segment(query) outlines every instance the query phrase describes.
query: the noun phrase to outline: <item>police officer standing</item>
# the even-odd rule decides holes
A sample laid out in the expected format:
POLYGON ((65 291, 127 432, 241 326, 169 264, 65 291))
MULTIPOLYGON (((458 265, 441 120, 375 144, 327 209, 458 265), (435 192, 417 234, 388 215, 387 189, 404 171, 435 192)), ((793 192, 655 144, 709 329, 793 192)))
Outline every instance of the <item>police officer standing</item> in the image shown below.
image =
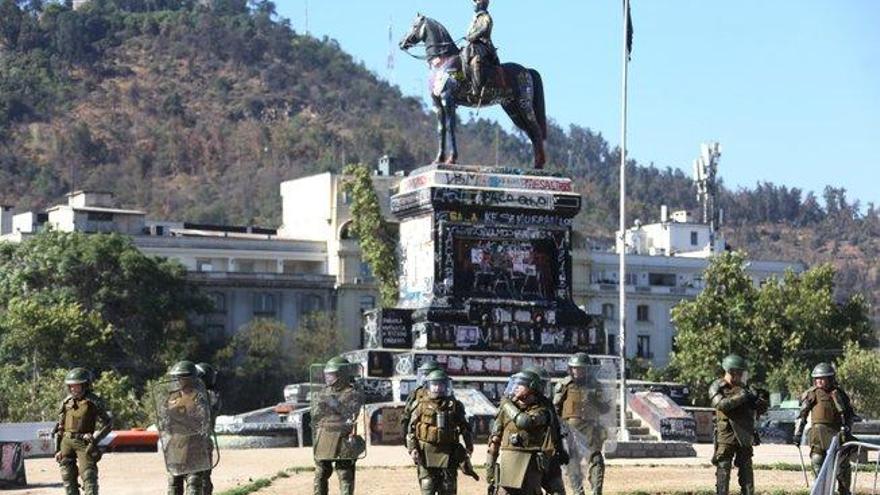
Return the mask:
POLYGON ((82 478, 85 495, 98 495, 98 470, 97 463, 101 456, 98 443, 112 430, 112 419, 102 400, 91 392, 92 377, 90 372, 83 368, 75 368, 66 373, 65 382, 68 392, 60 407, 59 420, 54 429, 55 439, 55 458, 60 466, 65 495, 80 495, 78 477, 82 478), (96 432, 97 422, 101 422, 101 429, 96 432))
POLYGON ((715 442, 712 462, 716 467, 716 495, 725 495, 729 494, 729 484, 733 465, 738 468, 738 479, 742 495, 754 495, 755 491, 752 461, 755 438, 755 424, 757 417, 766 412, 768 405, 766 399, 747 388, 747 365, 743 358, 732 353, 723 359, 722 365, 725 375, 711 384, 709 391, 710 402, 715 409, 715 442))
POLYGON ((431 372, 440 368, 439 364, 432 359, 427 359, 419 365, 416 373, 417 379, 416 384, 416 388, 409 393, 404 407, 404 411, 401 420, 401 429, 406 437, 412 413, 419 401, 427 392, 425 385, 425 379, 431 372))
POLYGON ((465 413, 464 405, 454 397, 450 378, 444 370, 436 369, 426 376, 426 392, 416 405, 412 413, 407 436, 407 445, 410 455, 417 466, 420 485, 422 495, 455 495, 457 491, 457 468, 473 451, 473 435, 465 413), (459 436, 464 441, 465 447, 461 447, 459 436))
POLYGON ((493 26, 493 20, 488 12, 489 0, 474 0, 475 15, 469 27, 466 38, 468 43, 462 54, 464 67, 470 69, 473 95, 477 97, 481 96, 483 87, 486 81, 489 68, 498 63, 497 53, 491 38, 493 26))
POLYGON ((329 490, 328 481, 335 468, 339 481, 340 495, 353 495, 355 488, 355 462, 365 450, 365 442, 356 432, 357 419, 364 404, 363 392, 355 388, 351 363, 342 357, 333 357, 323 367, 322 374, 325 386, 312 400, 313 454, 316 466, 314 480, 314 495, 327 495, 329 490))
MULTIPOLYGON (((211 409, 211 434, 215 432, 216 420, 221 408, 221 397, 219 393, 216 389, 216 385, 218 372, 211 364, 204 362, 196 364, 197 375, 203 382, 207 391, 211 409)), ((204 495, 213 495, 213 485, 211 477, 211 472, 210 470, 204 474, 204 495)))
POLYGON ((547 495, 566 495, 561 467, 568 464, 570 460, 569 456, 563 444, 563 438, 560 419, 553 405, 550 387, 550 376, 546 369, 534 366, 525 368, 524 371, 535 373, 541 378, 541 390, 538 399, 552 413, 552 418, 549 441, 546 445, 546 449, 544 453, 548 460, 547 470, 542 474, 541 487, 547 495))
POLYGON ((594 495, 601 495, 604 482, 604 458, 602 450, 608 433, 601 421, 601 416, 611 411, 611 403, 603 394, 599 383, 590 372, 590 357, 584 353, 576 353, 568 361, 569 375, 556 386, 553 402, 556 411, 569 430, 569 446, 571 461, 568 466, 570 479, 577 495, 584 495, 583 476, 580 471, 582 458, 586 458, 589 466, 589 481, 594 495), (582 436, 588 451, 583 452, 574 436, 582 436))
POLYGON ((541 378, 532 372, 522 371, 511 376, 507 396, 502 399, 490 433, 488 449, 488 466, 496 465, 495 473, 489 481, 491 487, 497 487, 496 493, 502 495, 531 495, 541 492, 541 480, 548 467, 548 460, 546 455, 547 445, 551 440, 551 430, 553 426, 552 409, 538 399, 541 386, 541 378))
MULTIPOLYGON (((800 445, 806 420, 810 416, 811 426, 809 436, 811 463, 815 474, 819 472, 825 460, 826 453, 835 435, 841 435, 841 443, 850 437, 854 414, 849 397, 839 386, 836 381, 836 372, 831 364, 823 362, 816 365, 812 371, 813 386, 802 395, 800 401, 800 409, 794 435, 795 444, 800 445)), ((851 466, 848 455, 842 461, 837 471, 838 493, 842 495, 850 495, 851 466)))
POLYGON ((166 432, 169 445, 163 447, 166 458, 167 478, 168 483, 167 495, 203 495, 210 470, 212 445, 208 430, 212 422, 212 417, 209 404, 195 364, 190 361, 184 360, 176 363, 169 371, 172 387, 164 401, 165 414, 161 429, 166 432))

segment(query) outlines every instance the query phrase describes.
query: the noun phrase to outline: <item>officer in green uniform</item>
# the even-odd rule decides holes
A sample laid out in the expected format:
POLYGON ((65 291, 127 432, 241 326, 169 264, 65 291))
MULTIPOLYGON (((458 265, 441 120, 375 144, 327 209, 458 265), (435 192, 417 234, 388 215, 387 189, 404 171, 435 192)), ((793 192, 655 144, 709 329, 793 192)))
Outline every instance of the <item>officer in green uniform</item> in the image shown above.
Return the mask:
POLYGON ((571 461, 568 466, 569 476, 576 494, 584 495, 583 476, 581 472, 581 461, 586 457, 589 468, 589 481, 593 495, 601 495, 604 482, 604 458, 602 450, 607 436, 607 431, 601 420, 601 416, 611 410, 611 402, 604 396, 599 383, 589 371, 591 365, 589 355, 582 353, 572 355, 568 362, 569 375, 556 386, 553 401, 556 412, 569 430, 569 446, 571 461), (586 452, 579 446, 574 436, 581 436, 587 448, 586 452))
POLYGON ((715 442, 712 462, 716 467, 716 495, 728 495, 731 472, 734 465, 738 468, 738 479, 742 495, 754 495, 755 491, 752 463, 753 449, 756 440, 755 429, 756 419, 767 410, 768 405, 767 400, 747 387, 747 365, 743 358, 732 353, 723 359, 722 366, 725 372, 724 376, 711 384, 709 391, 710 402, 715 409, 715 442))
POLYGON ((355 488, 355 462, 365 449, 364 439, 358 435, 356 429, 357 420, 364 402, 363 397, 354 387, 354 377, 351 372, 351 363, 342 357, 334 357, 323 366, 323 375, 325 386, 313 400, 312 410, 313 452, 316 467, 314 479, 314 495, 328 495, 328 481, 334 470, 334 464, 338 476, 341 495, 353 495, 355 488))
POLYGON ((56 454, 55 458, 59 465, 66 495, 80 495, 78 477, 82 478, 85 495, 99 495, 97 463, 101 456, 98 443, 112 430, 112 417, 106 409, 102 400, 92 393, 91 388, 92 377, 90 372, 83 368, 74 368, 68 372, 65 378, 68 394, 60 405, 59 420, 54 429, 56 454), (101 429, 96 432, 96 424, 101 422, 101 429))
POLYGON ((473 453, 473 437, 463 404, 454 397, 450 378, 445 371, 436 368, 427 375, 425 384, 426 392, 413 409, 407 436, 407 447, 413 460, 418 467, 418 475, 422 495, 453 495, 457 493, 457 467, 473 453), (459 436, 464 442, 464 448, 460 445, 459 436))
MULTIPOLYGON (((169 413, 166 428, 170 435, 169 440, 171 444, 165 449, 166 464, 179 465, 182 470, 188 464, 210 465, 212 444, 206 434, 202 436, 194 434, 200 430, 207 430, 211 421, 211 412, 204 410, 205 405, 199 395, 198 388, 200 387, 197 366, 190 361, 185 360, 175 363, 167 375, 178 384, 168 395, 165 407, 169 413), (207 421, 208 425, 202 424, 201 421, 207 421)), ((169 471, 167 478, 168 483, 167 495, 203 495, 209 470, 202 471, 176 475, 169 471)))
POLYGON ((539 394, 539 401, 551 411, 552 417, 551 436, 544 453, 548 460, 548 466, 542 477, 541 487, 547 495, 565 495, 565 488, 562 476, 562 466, 569 463, 569 456, 563 444, 563 437, 561 427, 561 421, 554 407, 551 396, 552 392, 550 386, 551 378, 546 369, 541 367, 532 366, 524 369, 525 371, 537 374, 541 380, 541 390, 539 394))
MULTIPOLYGON (((800 410, 794 436, 795 444, 800 445, 806 420, 810 416, 811 426, 808 437, 810 448, 811 462, 814 473, 818 473, 825 459, 827 451, 835 435, 841 435, 841 442, 850 439, 854 413, 849 397, 839 386, 836 381, 836 373, 831 364, 822 362, 816 365, 812 371, 813 386, 802 395, 800 402, 800 410)), ((837 478, 839 495, 850 495, 851 466, 849 457, 845 457, 838 468, 837 478)))
POLYGON ((552 409, 540 401, 541 380, 539 376, 531 372, 521 371, 511 377, 509 385, 509 394, 502 399, 490 433, 488 449, 488 465, 496 465, 496 471, 490 480, 490 490, 496 486, 495 493, 502 495, 532 495, 541 493, 541 480, 548 467, 549 460, 545 453, 549 449, 548 445, 552 440, 553 416, 552 409))
MULTIPOLYGON (((197 375, 204 383, 207 391, 211 409, 211 433, 213 434, 215 430, 216 420, 221 408, 221 397, 219 393, 216 389, 216 385, 218 372, 211 364, 203 362, 196 364, 197 375)), ((213 495, 213 486, 210 469, 204 476, 204 495, 213 495)))
POLYGON ((440 368, 439 364, 432 359, 427 359, 418 367, 416 376, 417 376, 416 388, 409 393, 404 408, 404 412, 401 419, 401 431, 403 431, 405 438, 409 426, 412 413, 418 402, 426 393, 425 380, 429 373, 440 368))

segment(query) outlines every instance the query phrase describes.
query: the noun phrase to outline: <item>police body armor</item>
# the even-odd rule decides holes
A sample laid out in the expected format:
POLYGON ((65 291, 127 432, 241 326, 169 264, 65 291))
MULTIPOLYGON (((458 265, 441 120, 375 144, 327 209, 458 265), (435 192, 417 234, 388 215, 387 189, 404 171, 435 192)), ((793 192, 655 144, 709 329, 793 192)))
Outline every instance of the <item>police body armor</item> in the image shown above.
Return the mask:
POLYGON ((424 461, 424 467, 431 468, 447 468, 457 466, 467 458, 467 453, 458 440, 460 436, 464 437, 466 442, 470 442, 470 431, 465 415, 463 405, 453 397, 448 397, 433 399, 425 397, 421 400, 416 409, 417 417, 413 417, 414 425, 413 432, 415 439, 419 441, 424 461))
POLYGON ((160 446, 163 453, 168 473, 174 476, 178 476, 209 471, 214 467, 212 458, 214 450, 212 426, 213 420, 209 395, 202 381, 194 376, 183 379, 169 379, 158 383, 154 394, 158 419, 157 425, 160 435, 160 446))
POLYGON ((539 401, 525 407, 505 397, 500 405, 496 428, 500 429, 501 436, 497 483, 504 487, 518 489, 522 487, 528 474, 541 473, 546 469, 546 459, 543 453, 550 449, 552 420, 551 412, 547 405, 539 401))
MULTIPOLYGON (((736 407, 725 412, 716 407, 716 442, 723 444, 738 444, 742 446, 752 446, 754 442, 756 411, 750 400, 745 400, 736 407)), ((721 378, 710 386, 710 396, 714 397, 720 394, 725 400, 748 392, 744 387, 730 385, 721 378)))
POLYGON ((363 412, 365 401, 365 393, 362 380, 358 378, 361 374, 358 365, 346 365, 347 370, 337 382, 330 385, 323 384, 323 365, 315 365, 310 369, 312 378, 310 407, 313 436, 313 454, 316 461, 358 460, 366 455, 366 442, 357 430, 357 421, 363 412))

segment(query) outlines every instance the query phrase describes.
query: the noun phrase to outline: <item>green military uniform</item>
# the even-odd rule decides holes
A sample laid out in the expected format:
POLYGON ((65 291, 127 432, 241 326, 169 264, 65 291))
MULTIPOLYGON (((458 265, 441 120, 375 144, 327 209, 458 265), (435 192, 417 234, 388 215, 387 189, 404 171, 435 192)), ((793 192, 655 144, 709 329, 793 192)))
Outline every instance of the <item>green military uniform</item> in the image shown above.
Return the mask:
MULTIPOLYGON (((196 366, 198 376, 203 382, 207 390, 211 411, 211 432, 214 433, 215 429, 217 416, 219 415, 222 403, 221 397, 218 391, 216 391, 217 371, 213 366, 208 363, 198 363, 196 366)), ((204 495, 213 495, 212 471, 211 469, 204 474, 204 495)), ((211 446, 213 450, 213 442, 211 446)))
POLYGON ((401 418, 401 429, 405 438, 409 426, 412 413, 421 398, 427 393, 423 382, 429 373, 440 368, 439 364, 435 361, 429 359, 422 363, 417 370, 417 387, 408 394, 404 408, 404 412, 401 418))
POLYGON ((190 466, 211 466, 212 445, 206 433, 201 435, 196 433, 209 428, 212 415, 206 397, 200 395, 199 389, 203 387, 195 364, 189 361, 180 361, 173 366, 168 374, 178 385, 168 392, 163 408, 168 412, 161 429, 166 432, 168 445, 163 446, 167 471, 167 495, 203 495, 210 470, 205 468, 201 471, 187 472, 190 466))
POLYGON ((350 363, 343 358, 337 357, 330 360, 324 367, 324 376, 336 376, 312 401, 313 456, 316 466, 314 481, 314 495, 327 495, 329 490, 328 482, 335 468, 339 481, 340 495, 353 495, 355 488, 355 462, 364 451, 365 445, 362 438, 356 435, 356 422, 363 406, 363 396, 353 387, 353 377, 349 373, 350 363))
MULTIPOLYGON (((710 387, 709 392, 710 401, 715 410, 715 444, 712 462, 716 467, 716 495, 728 495, 731 472, 734 465, 738 468, 738 479, 742 495, 753 495, 755 491, 752 461, 755 438, 755 423, 758 416, 766 411, 767 403, 743 384, 732 383, 725 378, 716 380, 710 387)), ((730 355, 724 359, 722 366, 727 373, 732 374, 745 373, 746 363, 740 356, 730 355)))
MULTIPOLYGON (((811 424, 808 441, 809 441, 811 461, 814 473, 818 473, 824 463, 827 451, 834 437, 843 434, 842 442, 849 437, 854 415, 849 396, 836 384, 835 371, 829 363, 819 363, 810 374, 814 380, 821 378, 828 380, 824 388, 816 384, 801 395, 800 408, 795 433, 796 444, 800 444, 801 437, 806 420, 809 415, 811 424)), ((849 456, 842 460, 837 473, 838 491, 839 495, 850 495, 851 469, 849 456)))
POLYGON ((587 371, 590 364, 589 356, 579 352, 568 359, 569 375, 556 386, 553 401, 554 409, 570 432, 569 453, 571 460, 568 468, 570 480, 577 494, 583 495, 583 476, 581 472, 581 460, 586 458, 589 470, 589 481, 594 495, 601 495, 603 489, 605 469, 603 451, 604 442, 607 438, 607 431, 601 420, 602 416, 610 411, 611 405, 604 396, 599 384, 587 371), (573 439, 574 435, 582 436, 586 445, 586 451, 573 439))
POLYGON ((74 368, 65 377, 65 384, 69 387, 76 385, 82 385, 82 393, 68 395, 61 403, 58 422, 55 427, 56 441, 56 457, 60 465, 62 479, 66 495, 80 495, 78 477, 82 478, 85 495, 98 495, 98 462, 101 456, 98 443, 112 430, 112 419, 103 402, 90 391, 91 373, 82 368, 74 368), (96 432, 97 422, 101 422, 101 429, 96 432))
POLYGON ((539 399, 540 377, 532 373, 523 371, 512 376, 514 387, 511 394, 502 399, 490 434, 489 447, 489 459, 497 459, 496 471, 490 480, 500 495, 539 495, 541 491, 541 481, 548 467, 547 451, 551 450, 553 419, 552 409, 539 399), (528 390, 525 394, 517 393, 521 386, 528 390))
POLYGON ((542 474, 541 487, 547 495, 566 495, 561 466, 569 464, 569 455, 564 446, 560 419, 556 411, 549 391, 550 377, 545 368, 530 367, 523 370, 537 374, 541 379, 541 391, 538 395, 538 401, 551 412, 550 440, 546 445, 544 453, 548 461, 547 470, 542 474))
POLYGON ((417 462, 420 486, 422 495, 453 495, 457 493, 457 469, 468 457, 473 448, 473 435, 465 413, 464 405, 453 396, 451 382, 445 371, 437 369, 431 372, 427 378, 426 392, 416 405, 413 411, 408 429, 407 446, 413 459, 417 462), (459 436, 465 442, 464 448, 459 442, 459 436))

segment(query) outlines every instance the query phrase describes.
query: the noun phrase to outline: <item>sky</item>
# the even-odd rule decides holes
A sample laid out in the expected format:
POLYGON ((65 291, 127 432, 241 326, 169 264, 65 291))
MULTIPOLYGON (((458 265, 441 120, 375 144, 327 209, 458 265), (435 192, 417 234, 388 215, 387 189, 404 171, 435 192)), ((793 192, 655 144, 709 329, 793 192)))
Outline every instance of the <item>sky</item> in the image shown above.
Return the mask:
MULTIPOLYGON (((880 162, 873 147, 880 144, 880 0, 630 0, 635 34, 629 72, 627 154, 643 164, 683 169, 689 176, 701 142, 719 141, 723 148, 719 172, 726 185, 751 187, 762 180, 821 193, 826 185, 845 188, 849 198, 880 204, 880 162)), ((621 0, 492 0, 490 7, 495 23, 493 36, 501 59, 538 69, 544 80, 548 116, 565 128, 574 123, 600 133, 615 147, 621 142, 622 14, 621 0)), ((296 31, 337 40, 340 46, 380 77, 396 85, 407 95, 427 97, 425 62, 409 57, 395 47, 418 12, 443 22, 455 39, 464 35, 474 11, 470 0, 276 0, 279 15, 288 19, 296 31), (394 70, 388 70, 389 52, 394 56, 394 70), (394 46, 389 46, 389 25, 392 29, 394 46)), ((497 109, 483 109, 478 116, 495 119, 510 127, 505 115, 497 109)), ((459 117, 468 119, 470 109, 459 109, 459 117)))

